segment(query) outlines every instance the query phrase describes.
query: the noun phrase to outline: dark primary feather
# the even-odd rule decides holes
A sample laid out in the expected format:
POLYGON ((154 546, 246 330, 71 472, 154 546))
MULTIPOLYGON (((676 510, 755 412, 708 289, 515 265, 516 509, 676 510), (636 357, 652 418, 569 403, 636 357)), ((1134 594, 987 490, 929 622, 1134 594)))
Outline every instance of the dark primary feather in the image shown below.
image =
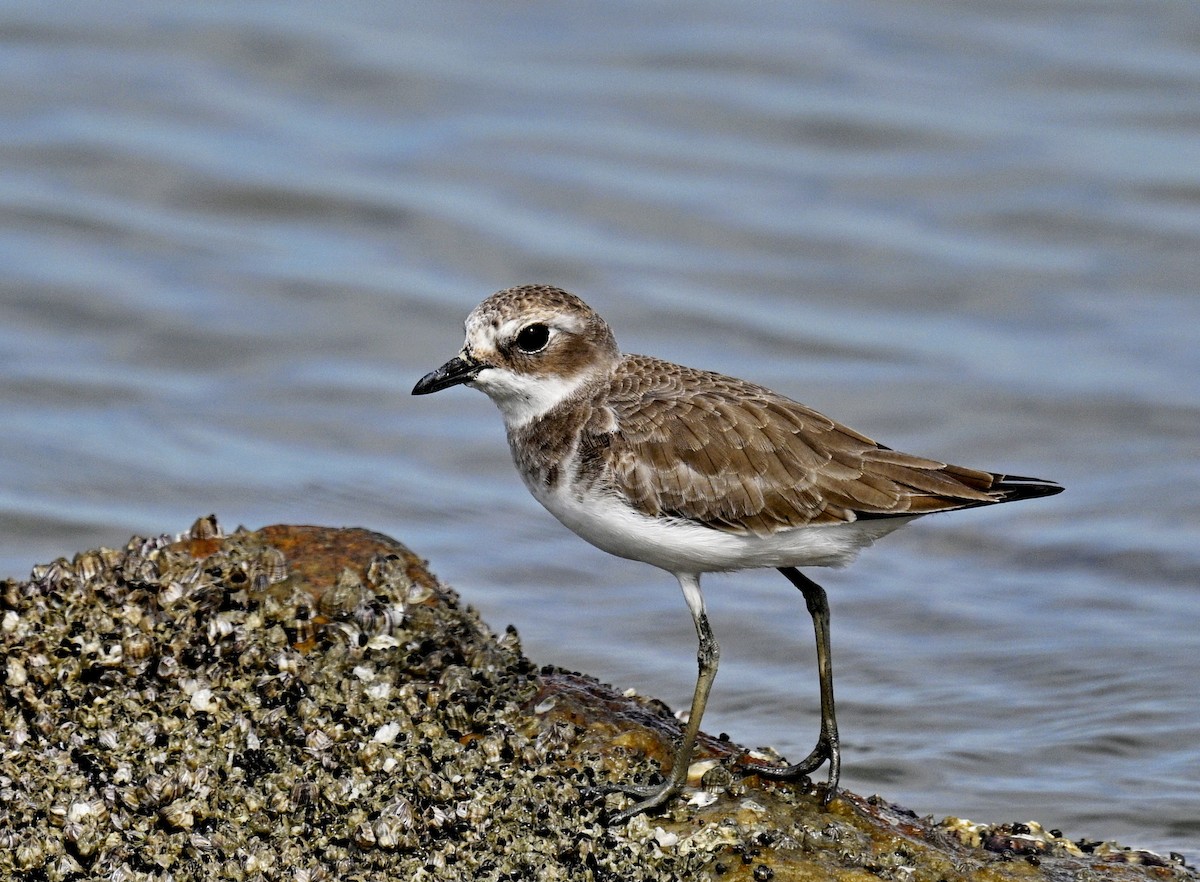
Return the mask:
POLYGON ((616 430, 584 442, 612 470, 616 486, 641 511, 650 515, 671 515, 729 531, 765 534, 782 528, 850 522, 859 518, 910 516, 1058 493, 1063 488, 1051 482, 960 467, 891 450, 805 406, 750 382, 632 354, 619 363, 602 403, 615 416, 616 430))

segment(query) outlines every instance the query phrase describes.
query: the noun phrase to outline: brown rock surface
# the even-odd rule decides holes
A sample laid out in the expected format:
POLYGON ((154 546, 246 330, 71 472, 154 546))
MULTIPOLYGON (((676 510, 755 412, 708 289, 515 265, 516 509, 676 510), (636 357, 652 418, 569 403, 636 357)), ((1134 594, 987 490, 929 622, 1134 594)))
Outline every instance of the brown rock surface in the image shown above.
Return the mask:
POLYGON ((224 536, 214 518, 204 518, 181 538, 133 539, 124 549, 91 551, 36 568, 31 580, 0 582, 0 877, 36 880, 337 879, 558 880, 717 879, 1074 880, 1197 879, 1182 862, 1107 844, 1074 843, 1030 823, 986 826, 949 818, 937 824, 878 798, 842 793, 825 809, 807 788, 765 781, 738 768, 742 747, 703 736, 688 790, 663 814, 608 829, 604 811, 623 805, 625 797, 596 795, 603 784, 645 779, 669 756, 680 725, 661 702, 622 695, 586 676, 532 665, 521 653, 515 631, 497 637, 401 543, 367 530, 277 526, 224 536))

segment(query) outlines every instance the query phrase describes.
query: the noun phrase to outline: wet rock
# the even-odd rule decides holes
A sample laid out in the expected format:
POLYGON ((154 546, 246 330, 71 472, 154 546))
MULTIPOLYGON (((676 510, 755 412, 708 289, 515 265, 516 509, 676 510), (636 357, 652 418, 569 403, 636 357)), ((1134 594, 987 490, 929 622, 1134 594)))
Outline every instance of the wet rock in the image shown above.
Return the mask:
POLYGON ((146 880, 253 879, 306 881, 381 878, 422 880, 881 879, 1196 879, 1180 859, 1066 838, 1032 823, 987 826, 951 818, 936 824, 879 799, 843 794, 825 810, 808 787, 763 781, 738 766, 747 751, 726 740, 702 737, 687 791, 663 814, 608 828, 605 814, 625 804, 625 796, 598 796, 604 784, 646 779, 668 758, 680 725, 662 703, 614 692, 589 677, 529 663, 512 629, 497 637, 401 543, 367 531, 278 526, 226 535, 210 516, 179 537, 134 538, 123 549, 99 549, 37 567, 29 580, 0 582, 0 878, 146 880))

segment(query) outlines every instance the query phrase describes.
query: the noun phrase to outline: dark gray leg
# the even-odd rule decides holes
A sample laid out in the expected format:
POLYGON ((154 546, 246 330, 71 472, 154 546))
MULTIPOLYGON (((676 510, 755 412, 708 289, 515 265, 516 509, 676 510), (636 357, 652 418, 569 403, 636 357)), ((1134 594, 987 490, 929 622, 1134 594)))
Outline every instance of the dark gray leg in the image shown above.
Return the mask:
POLYGON ((822 802, 827 805, 836 792, 840 775, 840 748, 835 713, 830 647, 829 610, 825 590, 794 567, 783 567, 778 569, 803 594, 814 625, 820 683, 821 726, 817 744, 808 756, 797 764, 781 768, 747 764, 756 773, 766 777, 781 779, 791 779, 807 775, 828 761, 829 765, 828 780, 822 802))
POLYGON ((682 739, 675 753, 670 773, 665 782, 658 786, 619 786, 613 789, 642 799, 635 804, 613 815, 608 823, 621 824, 639 814, 660 807, 670 800, 684 785, 706 704, 717 670, 719 658, 719 648, 708 622, 700 589, 698 575, 676 574, 693 617, 698 639, 698 674, 688 720, 682 739))

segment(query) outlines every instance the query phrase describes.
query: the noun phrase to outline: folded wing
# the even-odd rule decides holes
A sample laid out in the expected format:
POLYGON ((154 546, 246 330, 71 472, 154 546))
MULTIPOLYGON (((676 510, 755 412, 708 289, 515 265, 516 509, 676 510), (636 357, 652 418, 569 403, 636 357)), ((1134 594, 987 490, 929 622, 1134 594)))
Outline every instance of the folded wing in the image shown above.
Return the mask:
POLYGON ((910 516, 1057 493, 1063 489, 1054 483, 960 467, 891 450, 801 404, 751 383, 642 356, 628 356, 615 376, 608 400, 615 430, 592 448, 605 459, 618 488, 645 514, 673 516, 729 531, 765 534, 784 528, 850 522, 861 518, 910 516))

